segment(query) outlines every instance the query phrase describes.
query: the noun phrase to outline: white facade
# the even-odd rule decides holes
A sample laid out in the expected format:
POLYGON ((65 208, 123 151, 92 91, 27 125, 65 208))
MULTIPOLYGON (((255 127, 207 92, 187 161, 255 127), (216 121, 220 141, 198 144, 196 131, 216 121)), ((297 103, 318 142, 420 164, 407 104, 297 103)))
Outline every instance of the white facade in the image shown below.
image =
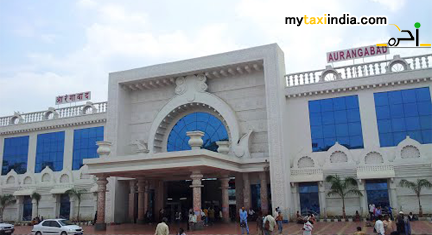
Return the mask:
MULTIPOLYGON (((154 189, 159 196, 155 203, 157 209, 165 205, 163 182, 193 179, 195 205, 196 188, 203 187, 199 184, 201 177, 222 179, 236 176, 237 206, 251 207, 251 194, 249 184, 271 185, 271 205, 280 207, 283 213, 292 216, 300 207, 299 184, 305 182, 317 182, 322 217, 341 214, 341 202, 339 198, 325 196, 330 186, 323 181, 327 175, 353 176, 358 179, 360 190, 365 194, 365 181, 371 179, 383 179, 387 181, 390 204, 397 209, 418 211, 417 199, 412 192, 397 185, 401 179, 415 180, 421 178, 432 180, 432 144, 422 144, 408 137, 394 147, 380 147, 378 128, 373 93, 387 91, 429 87, 432 91, 431 55, 409 58, 397 58, 383 62, 286 75, 283 53, 275 44, 188 60, 111 73, 109 79, 107 112, 79 113, 75 116, 35 122, 10 124, 11 120, 19 121, 20 116, 0 118, 0 156, 2 156, 4 138, 23 135, 30 135, 28 170, 24 175, 9 174, 1 177, 1 194, 32 189, 44 194, 39 211, 45 218, 56 215, 55 196, 49 193, 51 189, 76 187, 88 189, 89 193, 82 204, 82 216, 93 218, 97 201, 96 193, 102 203, 96 206, 106 213, 99 219, 105 222, 125 222, 134 217, 134 210, 144 211, 148 202, 148 189, 154 189), (308 105, 309 101, 345 96, 357 94, 358 98, 364 148, 349 149, 337 143, 326 151, 313 152, 308 105), (197 112, 205 112, 217 117, 228 131, 229 150, 216 153, 207 150, 167 151, 167 144, 170 132, 183 116, 197 112), (33 174, 36 134, 52 131, 46 129, 65 130, 66 136, 63 172, 51 172, 48 168, 41 173, 33 174), (100 158, 85 160, 86 165, 79 171, 71 171, 72 147, 72 133, 75 128, 105 125, 104 139, 107 145, 99 150, 100 158), (404 66, 405 70, 398 72, 390 71, 395 63, 404 66), (99 178, 99 190, 95 186, 95 179, 99 178), (135 194, 144 201, 134 201, 135 194), (105 191, 105 177, 109 182, 105 191)), ((367 198, 352 196, 347 199, 347 215, 353 215, 357 210, 367 215, 367 198)), ((423 213, 432 213, 432 190, 423 190, 423 213)), ((5 220, 20 220, 20 201, 7 209, 5 220)), ((261 199, 266 200, 267 192, 261 189, 261 199)))

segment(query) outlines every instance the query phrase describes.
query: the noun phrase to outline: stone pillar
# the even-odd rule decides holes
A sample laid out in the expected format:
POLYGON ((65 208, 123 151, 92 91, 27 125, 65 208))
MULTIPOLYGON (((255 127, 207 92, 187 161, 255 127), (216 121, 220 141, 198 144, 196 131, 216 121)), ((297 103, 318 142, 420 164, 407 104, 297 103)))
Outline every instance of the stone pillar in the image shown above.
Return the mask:
POLYGON ((137 223, 143 224, 144 222, 145 215, 144 206, 144 199, 145 183, 145 179, 141 177, 138 179, 137 187, 138 185, 138 216, 137 223))
POLYGON ((164 206, 164 189, 163 185, 164 185, 162 180, 157 180, 155 183, 155 206, 154 217, 157 222, 161 222, 159 220, 159 212, 164 206))
POLYGON ((70 214, 69 216, 71 220, 77 219, 77 212, 76 212, 77 210, 75 204, 76 206, 76 197, 73 196, 69 198, 70 206, 70 214))
POLYGON ((201 208, 201 189, 203 186, 201 183, 203 176, 200 172, 201 171, 193 171, 190 177, 191 177, 192 181, 192 185, 190 186, 193 190, 193 208, 194 212, 197 216, 197 221, 201 221, 201 212, 200 214, 201 208))
POLYGON ((260 190, 261 206, 261 210, 264 216, 265 215, 267 214, 269 210, 268 205, 268 197, 267 184, 268 186, 267 177, 267 173, 265 172, 261 172, 259 173, 260 185, 260 190))
POLYGON ((290 216, 293 216, 294 219, 297 212, 298 211, 300 211, 298 200, 299 195, 298 190, 297 183, 292 182, 291 184, 292 192, 292 197, 293 207, 294 213, 290 216))
POLYGON ((58 218, 60 213, 60 199, 61 195, 59 194, 53 194, 52 196, 54 203, 53 212, 54 218, 58 218))
POLYGON ((133 180, 129 181, 129 186, 130 190, 129 195, 129 215, 128 213, 129 221, 132 223, 136 222, 135 221, 135 215, 136 207, 135 202, 136 184, 136 180, 133 180))
POLYGON ((104 176, 99 176, 96 183, 97 183, 98 187, 98 201, 97 220, 95 226, 95 230, 98 231, 105 231, 106 229, 105 216, 105 210, 106 190, 107 184, 108 182, 106 177, 104 176))
POLYGON ((361 211, 359 212, 363 217, 367 218, 369 213, 367 201, 367 196, 365 188, 365 180, 360 180, 362 179, 358 180, 358 188, 360 192, 361 192, 363 196, 360 196, 360 203, 361 211))
POLYGON ((32 199, 32 218, 36 218, 34 217, 38 216, 37 211, 37 201, 34 199, 32 199))
POLYGON ((398 205, 397 195, 397 191, 396 190, 397 186, 394 178, 392 178, 388 181, 390 181, 390 192, 391 202, 391 206, 393 209, 392 211, 394 216, 399 210, 398 205))
POLYGON ((16 212, 17 217, 16 221, 21 222, 23 218, 23 209, 24 197, 22 196, 17 196, 16 198, 16 202, 17 214, 16 212))
POLYGON ((144 192, 144 213, 148 213, 147 212, 149 209, 149 182, 147 181, 145 181, 144 192))
POLYGON ((224 176, 220 178, 221 182, 222 198, 222 210, 223 220, 226 224, 227 223, 230 221, 229 214, 229 196, 228 192, 229 186, 229 178, 228 176, 224 176))
POLYGON ((320 211, 320 217, 325 218, 327 217, 326 196, 325 186, 323 181, 319 181, 321 182, 318 182, 319 189, 319 193, 320 211))
POLYGON ((251 207, 251 190, 250 185, 249 174, 247 173, 243 173, 243 180, 244 186, 243 190, 244 206, 246 210, 249 210, 251 207))
POLYGON ((238 220, 239 214, 240 213, 238 213, 243 205, 244 207, 243 194, 243 178, 241 174, 242 173, 239 173, 235 175, 235 182, 236 200, 236 217, 238 220))

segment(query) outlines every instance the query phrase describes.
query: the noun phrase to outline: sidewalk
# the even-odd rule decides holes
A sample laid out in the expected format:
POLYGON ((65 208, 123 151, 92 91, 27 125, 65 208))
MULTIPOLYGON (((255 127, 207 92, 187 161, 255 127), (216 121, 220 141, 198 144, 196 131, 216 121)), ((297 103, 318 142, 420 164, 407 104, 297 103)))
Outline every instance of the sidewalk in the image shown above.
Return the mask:
MULTIPOLYGON (((333 234, 337 235, 352 234, 356 231, 356 227, 360 226, 369 234, 373 234, 373 228, 369 227, 365 227, 365 222, 317 222, 314 226, 313 235, 328 235, 333 234)), ((107 231, 94 231, 93 226, 83 226, 84 232, 86 235, 91 234, 122 235, 149 235, 153 235, 155 230, 156 225, 121 224, 123 225, 113 225, 107 226, 107 231)), ((217 224, 204 228, 204 230, 191 232, 186 232, 186 234, 228 235, 235 234, 240 234, 240 228, 238 223, 232 223, 228 224, 217 224)), ((412 227, 412 234, 415 235, 432 234, 432 223, 428 221, 417 221, 411 223, 412 227)), ((302 225, 291 223, 287 224, 284 224, 284 229, 282 234, 302 234, 302 225)), ((32 227, 28 226, 17 226, 14 235, 25 235, 30 234, 32 227)), ((176 234, 178 230, 179 226, 169 224, 171 234, 176 234)), ((250 230, 250 234, 256 234, 256 228, 255 223, 250 223, 249 226, 250 230)), ((185 229, 187 224, 182 224, 181 227, 185 229)), ((278 234, 278 232, 274 231, 274 235, 278 234)))

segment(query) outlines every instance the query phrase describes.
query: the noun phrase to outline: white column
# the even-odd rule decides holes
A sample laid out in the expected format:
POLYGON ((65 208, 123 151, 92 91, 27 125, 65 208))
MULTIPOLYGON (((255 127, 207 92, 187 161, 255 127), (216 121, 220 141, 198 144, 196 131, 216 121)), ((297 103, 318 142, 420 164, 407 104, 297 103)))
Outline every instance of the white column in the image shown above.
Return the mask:
POLYGON ((327 216, 326 198, 326 193, 324 183, 325 182, 322 181, 318 182, 319 190, 320 210, 320 215, 322 218, 326 218, 327 216))
POLYGON ((135 195, 137 190, 136 189, 136 182, 135 180, 131 180, 130 182, 129 180, 129 212, 129 221, 132 223, 136 222, 135 221, 135 212, 136 208, 135 201, 135 195))
POLYGON ((27 172, 32 173, 36 172, 35 171, 36 154, 37 142, 37 134, 34 132, 33 132, 29 134, 29 144, 28 153, 27 168, 27 172))
POLYGON ((298 196, 297 183, 292 182, 291 185, 292 191, 291 189, 292 194, 293 208, 294 212, 293 215, 295 215, 297 211, 300 211, 298 203, 298 196))
POLYGON ((77 203, 76 204, 76 199, 73 195, 69 200, 70 200, 70 219, 73 220, 71 219, 76 219, 77 217, 77 211, 75 206, 77 203))
POLYGON ((260 192, 261 206, 261 210, 264 215, 268 213, 269 210, 268 205, 268 199, 267 184, 268 186, 267 179, 267 173, 265 172, 261 172, 259 173, 260 185, 260 192))
POLYGON ((221 183, 222 197, 222 207, 223 221, 226 223, 228 223, 230 219, 229 218, 229 196, 228 192, 229 186, 229 177, 226 175, 225 175, 220 178, 221 183))
POLYGON ((145 184, 145 180, 143 177, 139 177, 138 180, 137 187, 138 185, 138 216, 137 223, 144 223, 145 214, 144 207, 144 200, 145 184))
POLYGON ((394 216, 395 212, 399 211, 398 205, 397 194, 397 189, 396 191, 397 186, 394 178, 392 178, 389 180, 390 184, 390 194, 391 206, 393 209, 392 211, 394 216))
POLYGON ((60 213, 60 197, 62 197, 58 194, 53 194, 52 197, 54 202, 53 209, 53 214, 54 218, 58 218, 60 213))
POLYGON ((36 218, 34 217, 38 216, 37 211, 37 201, 33 199, 32 200, 32 218, 36 218))
POLYGON ((247 173, 243 173, 243 183, 244 185, 243 192, 244 206, 246 210, 249 210, 251 207, 251 192, 250 183, 249 174, 247 173))
POLYGON ((73 140, 74 130, 72 129, 66 129, 65 132, 64 148, 63 165, 63 169, 68 170, 72 170, 73 154, 73 140))
POLYGON ((362 179, 358 180, 358 186, 359 190, 363 195, 364 196, 360 196, 360 204, 361 210, 360 212, 361 214, 365 219, 368 215, 368 211, 367 196, 365 188, 365 180, 360 180, 362 179))
POLYGON ((374 96, 372 92, 358 92, 359 105, 362 127, 362 131, 364 138, 363 137, 364 143, 364 148, 370 148, 375 146, 379 141, 379 135, 378 130, 377 119, 372 117, 376 117, 376 111, 374 103, 374 96))
MULTIPOLYGON (((3 166, 3 159, 4 143, 4 139, 6 139, 2 136, 0 136, 0 165, 3 166)), ((1 173, 1 168, 0 171, 1 173)))
POLYGON ((106 187, 108 182, 106 177, 104 176, 99 176, 97 180, 98 190, 98 208, 97 221, 95 226, 95 230, 98 231, 102 231, 106 230, 105 216, 106 192, 106 187))
POLYGON ((16 202, 17 208, 16 206, 17 211, 16 216, 17 214, 17 218, 16 221, 20 222, 22 221, 23 213, 23 207, 24 197, 22 196, 17 196, 16 199, 17 199, 16 202))

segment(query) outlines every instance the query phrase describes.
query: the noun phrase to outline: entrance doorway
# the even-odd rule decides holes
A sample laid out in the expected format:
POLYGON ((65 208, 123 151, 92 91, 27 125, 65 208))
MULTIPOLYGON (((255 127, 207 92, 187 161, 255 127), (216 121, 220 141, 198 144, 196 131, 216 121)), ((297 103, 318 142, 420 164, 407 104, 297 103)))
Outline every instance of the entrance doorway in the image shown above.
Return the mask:
POLYGON ((375 204, 376 207, 380 206, 383 208, 387 208, 389 205, 388 184, 387 179, 376 179, 372 180, 366 180, 366 189, 368 204, 375 204))
POLYGON ((32 219, 32 200, 30 196, 24 196, 23 203, 23 215, 22 220, 25 221, 31 221, 32 219))
POLYGON ((65 219, 70 219, 70 198, 68 194, 61 194, 60 197, 60 210, 59 217, 65 219))
POLYGON ((301 210, 301 214, 309 214, 311 213, 316 214, 320 214, 318 183, 316 182, 308 182, 306 183, 299 183, 300 204, 301 210))

